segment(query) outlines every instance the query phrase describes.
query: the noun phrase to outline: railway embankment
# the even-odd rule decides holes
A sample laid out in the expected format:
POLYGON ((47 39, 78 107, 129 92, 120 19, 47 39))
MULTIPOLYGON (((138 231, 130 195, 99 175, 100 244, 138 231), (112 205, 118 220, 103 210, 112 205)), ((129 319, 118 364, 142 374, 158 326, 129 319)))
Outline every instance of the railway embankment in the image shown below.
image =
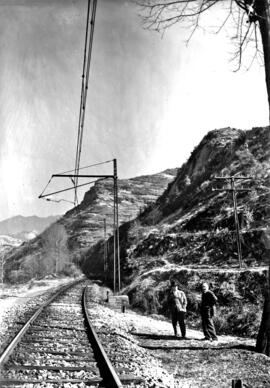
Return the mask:
POLYGON ((125 345, 129 351, 126 357, 132 359, 136 353, 135 349, 141 349, 139 354, 141 375, 147 380, 147 376, 156 376, 155 380, 147 386, 152 387, 191 388, 227 388, 231 387, 233 379, 241 379, 245 388, 269 387, 270 383, 269 369, 270 365, 270 359, 263 355, 255 353, 255 339, 245 337, 225 335, 219 335, 219 342, 213 342, 203 341, 203 333, 199 330, 192 329, 187 320, 187 340, 174 337, 172 327, 169 320, 160 315, 141 314, 133 310, 127 310, 125 314, 112 310, 103 301, 108 290, 95 285, 94 290, 96 294, 96 304, 89 312, 94 318, 96 327, 109 335, 114 335, 121 339, 117 346, 125 345), (146 362, 150 357, 151 363, 146 362), (164 386, 159 380, 162 379, 164 386), (142 354, 142 350, 147 351, 142 354))
MULTIPOLYGON (((219 335, 219 342, 202 341, 203 335, 200 330, 193 330, 187 320, 188 330, 188 340, 183 340, 174 337, 170 321, 162 316, 145 314, 129 309, 124 313, 113 309, 105 302, 108 289, 95 284, 90 286, 91 304, 88 310, 97 333, 107 347, 106 351, 111 354, 112 360, 117 368, 117 361, 113 356, 115 349, 120 349, 127 367, 132 373, 141 377, 145 383, 144 387, 150 388, 212 388, 217 386, 221 388, 230 387, 232 379, 242 379, 244 386, 248 388, 261 387, 270 387, 270 377, 269 373, 270 359, 254 352, 255 339, 224 335, 219 335)), ((29 313, 29 304, 33 309, 33 304, 37 305, 45 297, 44 289, 42 295, 33 294, 32 289, 32 296, 20 299, 20 303, 15 303, 15 296, 1 311, 5 311, 5 316, 1 316, 1 323, 5 321, 10 323, 8 327, 1 324, 1 340, 7 336, 12 325, 29 313)), ((7 299, 0 299, 0 307, 4 306, 7 299)), ((123 367, 123 359, 120 366, 123 367)))

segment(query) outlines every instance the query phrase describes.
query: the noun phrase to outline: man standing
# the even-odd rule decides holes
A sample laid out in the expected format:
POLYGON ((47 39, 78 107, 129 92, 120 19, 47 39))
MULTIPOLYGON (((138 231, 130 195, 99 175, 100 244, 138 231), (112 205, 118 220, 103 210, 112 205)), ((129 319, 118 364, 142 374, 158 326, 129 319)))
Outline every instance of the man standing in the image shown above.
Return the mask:
POLYGON ((201 310, 202 324, 203 332, 205 336, 204 340, 216 341, 218 339, 216 335, 215 327, 213 321, 213 317, 215 313, 215 307, 217 300, 216 296, 213 292, 209 290, 209 287, 207 283, 203 283, 202 286, 202 293, 201 310))
POLYGON ((177 285, 175 281, 173 279, 171 282, 171 287, 169 293, 169 306, 170 304, 172 323, 173 327, 175 336, 177 336, 177 323, 179 324, 181 332, 182 338, 185 339, 186 337, 186 327, 185 320, 187 301, 186 296, 184 292, 179 290, 177 285))

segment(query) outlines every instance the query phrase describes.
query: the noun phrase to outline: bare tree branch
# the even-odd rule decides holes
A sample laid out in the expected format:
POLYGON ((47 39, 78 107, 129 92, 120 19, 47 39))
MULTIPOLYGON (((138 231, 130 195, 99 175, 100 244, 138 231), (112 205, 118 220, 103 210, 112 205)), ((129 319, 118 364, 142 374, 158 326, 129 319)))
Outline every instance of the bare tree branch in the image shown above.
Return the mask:
POLYGON ((221 24, 219 28, 216 32, 217 35, 224 27, 230 18, 231 18, 232 14, 232 9, 233 1, 231 0, 230 3, 230 8, 227 16, 224 20, 222 24, 221 24))

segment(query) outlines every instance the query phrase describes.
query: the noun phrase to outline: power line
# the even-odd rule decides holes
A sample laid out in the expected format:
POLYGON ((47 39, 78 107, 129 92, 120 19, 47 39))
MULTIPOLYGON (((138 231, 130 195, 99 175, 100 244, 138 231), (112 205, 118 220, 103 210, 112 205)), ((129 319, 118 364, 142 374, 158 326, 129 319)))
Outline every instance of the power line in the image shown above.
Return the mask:
MULTIPOLYGON (((61 173, 53 174, 46 185, 42 192, 39 196, 38 198, 44 198, 54 194, 62 193, 63 192, 76 189, 87 185, 101 181, 107 178, 113 178, 113 175, 103 175, 98 174, 92 175, 86 174, 88 175, 79 175, 74 173, 75 169, 71 170, 68 170, 61 173), (99 178, 95 180, 87 182, 83 184, 77 184, 74 188, 74 186, 46 194, 44 196, 44 193, 48 187, 51 182, 53 178, 60 177, 66 177, 71 179, 74 184, 74 179, 72 178, 78 179, 79 177, 83 178, 89 178, 90 176, 92 177, 99 178), (70 175, 67 173, 70 173, 73 172, 73 173, 74 174, 70 175)), ((83 170, 84 169, 101 165, 108 163, 114 162, 114 159, 106 161, 97 163, 85 166, 79 168, 79 170, 83 170)), ((69 202, 70 202, 74 204, 74 202, 68 201, 69 202)))
MULTIPOLYGON (((78 131, 77 140, 76 153, 75 168, 75 172, 78 173, 79 159, 79 149, 81 141, 82 136, 81 132, 83 128, 81 126, 82 113, 84 108, 84 98, 85 86, 84 81, 85 75, 85 71, 87 52, 88 32, 89 28, 89 24, 90 6, 91 0, 88 0, 87 15, 86 30, 85 35, 84 56, 83 62, 82 81, 81 89, 80 106, 79 116, 78 131)), ((74 201, 76 204, 77 200, 77 192, 75 187, 75 194, 74 201)), ((77 182, 75 183, 74 181, 74 187, 75 185, 76 187, 77 182)))
MULTIPOLYGON (((102 162, 101 162, 85 166, 81 167, 78 169, 79 171, 85 169, 101 165, 108 163, 114 162, 112 161, 114 160, 110 160, 102 162)), ((58 173, 59 174, 66 174, 68 173, 75 172, 75 169, 71 169, 73 170, 70 170, 58 173)))
MULTIPOLYGON (((78 175, 80 162, 83 135, 85 116, 85 112, 87 95, 89 78, 90 67, 92 50, 95 21, 97 2, 97 0, 88 0, 87 17, 85 37, 84 54, 83 66, 82 81, 81 91, 80 106, 79 117, 78 130, 76 151, 75 166, 75 175, 78 175), (91 13, 91 21, 90 18, 90 11, 91 13)), ((78 204, 77 191, 78 177, 76 177, 74 181, 74 188, 75 192, 74 197, 74 202, 78 204)))
MULTIPOLYGON (((57 194, 71 190, 74 190, 74 187, 75 186, 64 189, 49 193, 45 194, 44 193, 45 190, 48 185, 47 183, 47 185, 43 191, 39 196, 38 198, 45 198, 50 196, 51 195, 57 194)), ((82 184, 76 186, 76 188, 88 185, 105 179, 107 178, 101 178, 103 179, 99 179, 82 184)))

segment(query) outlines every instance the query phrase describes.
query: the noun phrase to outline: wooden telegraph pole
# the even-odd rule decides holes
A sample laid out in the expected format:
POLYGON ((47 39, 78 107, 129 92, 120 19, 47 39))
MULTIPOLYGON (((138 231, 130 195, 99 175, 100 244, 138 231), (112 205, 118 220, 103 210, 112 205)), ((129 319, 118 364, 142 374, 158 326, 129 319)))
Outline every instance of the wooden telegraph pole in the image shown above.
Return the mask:
POLYGON ((242 268, 242 251, 241 247, 240 230, 238 215, 237 208, 237 192, 250 191, 251 189, 246 188, 241 188, 239 189, 235 187, 235 180, 249 180, 253 178, 251 177, 237 176, 228 176, 226 177, 216 177, 213 179, 220 180, 226 180, 230 182, 230 189, 213 189, 213 191, 228 191, 232 192, 234 210, 234 214, 236 233, 237 250, 238 252, 239 267, 242 268))

